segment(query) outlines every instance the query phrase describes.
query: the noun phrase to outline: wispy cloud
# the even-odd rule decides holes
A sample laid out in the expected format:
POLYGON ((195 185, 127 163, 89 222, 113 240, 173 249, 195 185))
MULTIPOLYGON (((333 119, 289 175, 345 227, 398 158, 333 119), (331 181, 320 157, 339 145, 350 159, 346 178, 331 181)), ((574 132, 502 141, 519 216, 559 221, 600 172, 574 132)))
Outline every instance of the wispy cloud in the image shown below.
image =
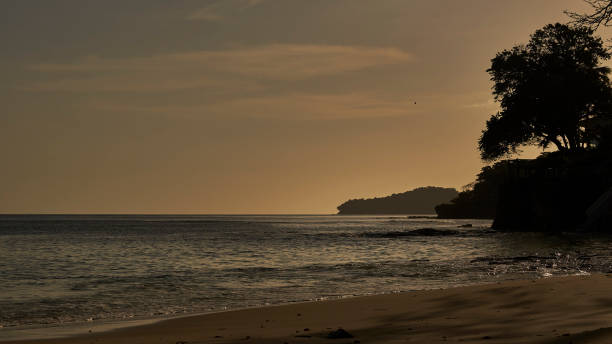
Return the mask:
POLYGON ((46 75, 48 80, 27 85, 26 89, 35 90, 87 92, 91 91, 124 92, 128 91, 143 92, 166 91, 176 89, 208 87, 226 87, 231 89, 234 83, 243 84, 247 81, 252 84, 275 80, 291 81, 354 72, 373 67, 385 65, 407 63, 414 59, 410 53, 395 48, 325 45, 282 45, 278 44, 237 49, 170 54, 143 57, 108 59, 96 57, 91 57, 70 63, 38 64, 28 67, 46 75))
POLYGON ((90 106, 113 111, 153 113, 192 117, 234 117, 328 119, 399 116, 414 112, 417 107, 407 99, 392 99, 385 95, 345 88, 344 93, 327 94, 322 90, 301 91, 282 88, 278 85, 295 85, 301 81, 311 80, 323 77, 348 75, 383 66, 411 63, 414 59, 411 53, 395 48, 329 45, 303 45, 278 44, 223 50, 168 54, 144 57, 114 58, 89 57, 68 63, 46 63, 28 66, 41 76, 41 80, 24 86, 26 90, 40 92, 67 92, 97 94, 90 106), (162 105, 155 101, 160 98, 147 95, 164 95, 165 99, 162 105), (207 96, 206 100, 193 95, 201 91, 207 96), (144 97, 123 97, 130 94, 139 95, 144 97), (183 99, 189 99, 189 104, 182 103, 183 99))
POLYGON ((214 10, 216 9, 205 7, 207 8, 202 8, 197 10, 189 15, 187 18, 189 20, 198 20, 212 22, 218 22, 223 20, 224 18, 221 14, 216 11, 214 10))
POLYGON ((79 78, 65 78, 49 81, 40 81, 32 83, 23 87, 24 90, 33 91, 72 92, 80 93, 86 92, 135 93, 159 93, 185 90, 190 89, 205 89, 214 90, 231 89, 243 91, 254 91, 262 88, 256 82, 252 82, 248 80, 234 80, 207 78, 186 75, 180 76, 163 76, 159 74, 148 74, 144 73, 138 75, 132 74, 132 78, 128 75, 117 75, 99 76, 79 78))
POLYGON ((466 106, 463 107, 470 108, 484 108, 491 109, 496 108, 499 106, 490 95, 489 98, 490 99, 464 105, 466 106))
POLYGON ((264 1, 262 0, 225 0, 216 2, 204 7, 195 10, 187 16, 186 20, 197 20, 213 22, 218 22, 236 13, 236 11, 242 11, 258 5, 264 1))
POLYGON ((341 94, 307 94, 299 93, 286 95, 263 97, 244 98, 220 104, 216 104, 208 110, 225 116, 235 113, 246 113, 250 116, 260 118, 273 118, 278 117, 285 118, 294 114, 300 114, 302 118, 315 119, 371 118, 376 117, 394 117, 407 115, 420 111, 410 100, 402 99, 390 99, 380 94, 364 92, 352 92, 341 94))
POLYGON ((213 117, 223 118, 242 117, 274 119, 330 120, 354 118, 377 118, 405 116, 421 112, 423 109, 413 104, 411 100, 389 98, 381 94, 362 92, 352 92, 341 94, 318 94, 296 93, 277 95, 239 98, 207 104, 193 105, 170 104, 162 106, 144 106, 124 104, 116 104, 105 102, 96 106, 114 112, 135 112, 155 114, 168 114, 190 118, 213 117))

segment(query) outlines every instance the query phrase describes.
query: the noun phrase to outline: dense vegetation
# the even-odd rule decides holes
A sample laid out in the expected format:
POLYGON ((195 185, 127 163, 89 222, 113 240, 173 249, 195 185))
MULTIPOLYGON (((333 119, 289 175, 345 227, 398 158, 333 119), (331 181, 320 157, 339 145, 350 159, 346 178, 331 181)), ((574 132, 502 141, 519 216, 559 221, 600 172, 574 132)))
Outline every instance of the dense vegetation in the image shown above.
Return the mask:
POLYGON ((458 191, 453 188, 430 187, 425 187, 417 188, 413 190, 384 197, 368 199, 352 199, 338 206, 339 214, 345 215, 366 214, 433 214, 435 205, 449 201, 458 195, 458 191))
POLYGON ((436 211, 440 217, 469 218, 495 218, 493 227, 498 229, 552 231, 583 229, 603 230, 612 220, 612 201, 602 196, 612 192, 612 88, 608 76, 610 69, 600 64, 611 57, 600 38, 593 36, 594 32, 590 27, 555 24, 546 26, 533 34, 529 43, 498 53, 488 70, 494 83, 493 94, 502 109, 488 120, 478 144, 482 159, 491 162, 514 155, 524 145, 554 146, 555 152, 545 153, 533 160, 502 160, 491 166, 485 166, 471 187, 461 193, 449 203, 437 206, 436 211), (600 210, 594 213, 592 205, 597 205, 600 210), (597 213, 598 219, 588 216, 597 213))
POLYGON ((506 162, 499 162, 492 166, 485 166, 477 176, 476 181, 470 185, 466 186, 463 191, 459 193, 457 197, 453 199, 448 203, 440 204, 435 207, 436 212, 440 218, 464 218, 487 219, 493 219, 496 214, 496 210, 499 198, 499 188, 504 179, 506 170, 506 162))

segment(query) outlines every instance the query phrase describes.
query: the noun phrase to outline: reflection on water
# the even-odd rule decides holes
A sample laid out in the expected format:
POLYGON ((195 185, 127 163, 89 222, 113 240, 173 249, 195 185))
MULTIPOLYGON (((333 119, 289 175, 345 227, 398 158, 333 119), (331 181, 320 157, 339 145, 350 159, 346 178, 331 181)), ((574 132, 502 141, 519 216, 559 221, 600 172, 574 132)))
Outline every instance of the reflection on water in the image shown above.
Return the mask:
POLYGON ((399 216, 0 216, 0 326, 11 328, 16 326, 70 323, 84 321, 128 319, 220 310, 231 308, 369 294, 453 286, 509 279, 608 271, 612 270, 611 237, 587 235, 552 235, 533 233, 496 233, 489 230, 490 220, 452 220, 399 216), (473 227, 459 227, 468 223, 473 227))

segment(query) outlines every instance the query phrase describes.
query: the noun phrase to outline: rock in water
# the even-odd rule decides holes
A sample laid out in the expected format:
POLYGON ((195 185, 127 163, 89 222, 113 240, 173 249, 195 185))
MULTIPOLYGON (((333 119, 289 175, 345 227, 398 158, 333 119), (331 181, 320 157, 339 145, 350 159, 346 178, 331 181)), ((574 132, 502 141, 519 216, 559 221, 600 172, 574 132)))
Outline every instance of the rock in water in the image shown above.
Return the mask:
POLYGON ((409 232, 408 231, 408 235, 419 236, 444 236, 455 235, 459 234, 459 232, 455 230, 442 230, 431 228, 422 228, 420 229, 413 230, 409 232))
POLYGON ((352 338, 353 338, 353 336, 342 328, 339 328, 338 330, 330 332, 327 337, 328 338, 333 339, 352 338))

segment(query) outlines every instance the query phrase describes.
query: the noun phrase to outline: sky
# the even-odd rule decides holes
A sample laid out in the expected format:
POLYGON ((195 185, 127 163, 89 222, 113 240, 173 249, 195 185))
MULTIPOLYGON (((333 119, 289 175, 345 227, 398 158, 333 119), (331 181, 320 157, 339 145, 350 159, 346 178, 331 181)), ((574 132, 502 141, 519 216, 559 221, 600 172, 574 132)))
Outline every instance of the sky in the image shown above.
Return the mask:
MULTIPOLYGON (((562 10, 587 10, 581 0, 223 0, 219 1, 159 0, 3 0, 0 4, 0 105, 0 213, 65 213, 330 214, 346 199, 382 196, 424 186, 460 187, 473 181, 483 165, 475 145, 486 121, 498 108, 491 95, 491 84, 486 69, 497 52, 528 41, 530 33, 548 23, 568 21, 562 10)), ((535 156, 537 150, 530 148, 523 156, 535 156)))

